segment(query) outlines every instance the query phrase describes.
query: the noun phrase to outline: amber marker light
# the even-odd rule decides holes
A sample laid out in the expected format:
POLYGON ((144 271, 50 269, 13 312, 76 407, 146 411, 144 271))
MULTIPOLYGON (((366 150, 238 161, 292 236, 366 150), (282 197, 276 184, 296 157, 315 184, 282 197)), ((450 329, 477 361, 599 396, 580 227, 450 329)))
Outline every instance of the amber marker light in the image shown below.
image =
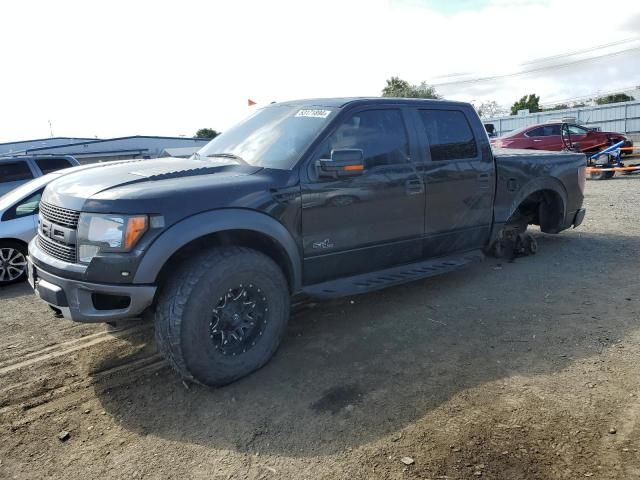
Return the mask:
POLYGON ((133 217, 130 217, 127 219, 127 223, 124 246, 127 250, 131 249, 139 240, 144 233, 146 232, 148 225, 146 216, 137 216, 133 217))

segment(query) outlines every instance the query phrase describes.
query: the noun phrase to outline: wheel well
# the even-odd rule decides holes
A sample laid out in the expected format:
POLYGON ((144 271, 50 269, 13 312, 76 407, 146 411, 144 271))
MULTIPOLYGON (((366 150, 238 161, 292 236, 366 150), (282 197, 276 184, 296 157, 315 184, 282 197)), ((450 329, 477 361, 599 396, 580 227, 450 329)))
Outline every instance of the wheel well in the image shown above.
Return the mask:
POLYGON ((14 238, 1 238, 0 240, 0 244, 5 243, 16 243, 21 245, 25 247, 26 248, 28 247, 28 243, 20 239, 14 238))
POLYGON ((161 286, 170 272, 180 263, 191 257, 191 255, 208 248, 219 246, 240 246, 250 248, 260 252, 268 256, 281 268, 288 282, 290 292, 294 291, 294 278, 293 267, 285 249, 269 236, 256 231, 236 229, 217 232, 195 239, 179 249, 166 261, 158 275, 157 284, 161 286))
POLYGON ((511 216, 507 224, 526 228, 529 224, 539 225, 542 231, 546 233, 558 233, 562 228, 564 221, 565 206, 562 197, 555 190, 539 190, 532 193, 525 198, 511 216))

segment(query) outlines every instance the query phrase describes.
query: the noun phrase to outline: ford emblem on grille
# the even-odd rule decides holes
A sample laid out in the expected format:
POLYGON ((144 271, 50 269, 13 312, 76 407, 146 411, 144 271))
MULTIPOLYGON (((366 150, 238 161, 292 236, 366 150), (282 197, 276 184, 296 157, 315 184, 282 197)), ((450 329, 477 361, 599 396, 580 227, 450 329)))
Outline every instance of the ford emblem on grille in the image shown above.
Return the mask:
POLYGON ((42 220, 40 220, 40 230, 43 235, 47 237, 51 237, 51 235, 52 225, 49 223, 42 220))

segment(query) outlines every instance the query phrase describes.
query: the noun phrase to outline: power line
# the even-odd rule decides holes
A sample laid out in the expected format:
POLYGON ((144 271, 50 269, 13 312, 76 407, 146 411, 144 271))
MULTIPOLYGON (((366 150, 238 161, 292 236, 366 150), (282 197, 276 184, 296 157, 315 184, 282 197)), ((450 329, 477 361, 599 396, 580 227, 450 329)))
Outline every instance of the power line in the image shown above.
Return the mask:
POLYGON ((640 40, 640 37, 635 37, 613 42, 571 52, 556 55, 547 57, 543 57, 522 63, 521 65, 528 65, 536 63, 543 63, 547 61, 559 58, 572 56, 606 48, 623 44, 633 42, 640 40))
MULTIPOLYGON (((599 50, 610 47, 638 41, 640 41, 640 37, 634 37, 622 40, 583 49, 551 56, 547 57, 542 57, 521 63, 520 65, 530 65, 538 63, 543 63, 560 58, 569 57, 599 50)), ((459 77, 470 74, 470 72, 465 72, 463 73, 453 73, 432 77, 433 79, 459 77)))
POLYGON ((442 86, 466 84, 478 83, 486 81, 494 80, 529 74, 541 71, 565 68, 574 65, 602 59, 604 57, 611 57, 634 51, 640 50, 639 46, 630 48, 611 53, 604 54, 584 59, 581 59, 561 64, 545 66, 513 73, 497 75, 472 79, 461 80, 437 83, 432 84, 433 87, 442 86))
POLYGON ((593 92, 589 94, 575 97, 556 100, 546 102, 539 104, 543 106, 559 104, 581 100, 586 100, 607 95, 630 91, 638 88, 638 85, 623 87, 614 90, 603 92, 601 91, 593 92))

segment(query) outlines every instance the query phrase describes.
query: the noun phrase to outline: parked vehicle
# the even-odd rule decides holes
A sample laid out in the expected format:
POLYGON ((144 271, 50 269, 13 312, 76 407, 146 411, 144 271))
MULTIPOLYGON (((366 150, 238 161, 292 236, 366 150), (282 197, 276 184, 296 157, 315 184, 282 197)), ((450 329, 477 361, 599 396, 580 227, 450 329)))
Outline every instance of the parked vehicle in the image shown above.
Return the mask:
POLYGON ((363 293, 461 268, 483 257, 483 250, 498 252, 508 245, 534 253, 536 243, 524 234, 528 224, 538 224, 543 232, 556 233, 582 222, 586 156, 576 153, 492 151, 484 128, 472 105, 447 101, 372 98, 293 101, 269 105, 214 139, 190 159, 158 159, 152 164, 132 162, 105 165, 98 171, 67 175, 51 183, 43 192, 38 236, 29 245, 30 281, 37 294, 61 316, 79 322, 112 322, 148 314, 154 317, 159 349, 182 378, 208 385, 224 385, 257 369, 271 358, 285 334, 291 296, 326 298, 363 293), (348 193, 350 201, 335 201, 340 190, 348 193))
POLYGON ((79 162, 71 156, 39 155, 41 156, 22 156, 0 157, 0 196, 1 196, 22 184, 30 181, 33 179, 61 169, 67 168, 79 165, 79 162))
POLYGON ((60 176, 60 173, 52 173, 40 177, 18 187, 0 198, 0 286, 20 281, 25 280, 27 275, 27 243, 35 237, 37 230, 37 220, 38 208, 41 196, 47 183, 60 176))
POLYGON ((0 287, 27 279, 27 253, 28 243, 37 235, 39 205, 41 196, 47 184, 56 179, 66 174, 99 167, 99 164, 75 167, 56 171, 36 178, 15 188, 0 198, 0 287))
MULTIPOLYGON (((527 149, 558 151, 563 150, 563 143, 561 135, 561 129, 563 122, 547 123, 528 126, 491 140, 492 146, 500 148, 527 149)), ((624 147, 633 147, 633 142, 623 134, 612 132, 604 132, 574 124, 569 124, 568 128, 571 135, 572 143, 577 144, 581 152, 596 152, 607 146, 623 140, 625 142, 624 147)))
POLYGON ((489 138, 494 138, 498 136, 498 134, 494 124, 492 123, 487 123, 485 124, 484 125, 485 129, 489 138))

